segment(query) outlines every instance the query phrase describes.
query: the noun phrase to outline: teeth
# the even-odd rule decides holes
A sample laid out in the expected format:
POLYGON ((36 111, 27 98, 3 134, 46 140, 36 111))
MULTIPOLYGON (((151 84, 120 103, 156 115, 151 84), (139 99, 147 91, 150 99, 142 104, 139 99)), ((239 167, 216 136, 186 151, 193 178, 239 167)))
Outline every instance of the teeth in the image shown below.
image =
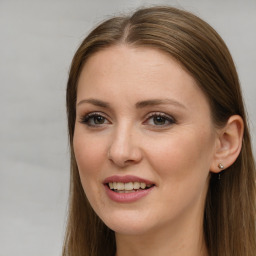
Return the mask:
POLYGON ((125 184, 120 182, 117 182, 117 190, 124 190, 125 186, 125 184))
POLYGON ((133 182, 128 182, 130 183, 125 183, 124 185, 124 189, 127 190, 133 190, 133 182))
POLYGON ((144 183, 140 183, 140 187, 143 189, 147 188, 146 187, 146 184, 144 183))
POLYGON ((108 184, 110 189, 118 190, 120 193, 121 191, 128 192, 126 191, 134 192, 134 190, 142 189, 149 188, 153 186, 152 184, 147 184, 143 182, 130 182, 126 183, 118 182, 109 182, 108 184))
POLYGON ((134 189, 139 189, 140 187, 140 182, 134 182, 133 185, 134 189))
POLYGON ((109 183, 109 185, 110 189, 114 189, 114 187, 113 183, 109 183))

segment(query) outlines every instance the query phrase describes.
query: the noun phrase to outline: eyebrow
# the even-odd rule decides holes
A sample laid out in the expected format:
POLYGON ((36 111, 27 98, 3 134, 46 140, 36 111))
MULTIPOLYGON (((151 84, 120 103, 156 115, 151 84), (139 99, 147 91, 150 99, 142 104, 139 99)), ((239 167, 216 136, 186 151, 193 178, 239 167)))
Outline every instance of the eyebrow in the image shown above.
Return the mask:
POLYGON ((186 107, 184 105, 177 101, 172 99, 150 99, 152 100, 147 100, 136 103, 136 108, 143 108, 149 106, 166 105, 173 105, 186 109, 186 107))
MULTIPOLYGON (((147 100, 138 102, 135 104, 136 108, 144 108, 149 106, 166 105, 173 105, 186 109, 186 108, 184 105, 177 101, 172 99, 149 99, 151 100, 147 100)), ((80 101, 77 105, 78 106, 84 103, 88 103, 99 107, 106 108, 110 108, 110 104, 107 102, 100 100, 92 98, 88 99, 85 99, 80 101)))
POLYGON ((106 108, 110 107, 110 104, 101 100, 91 98, 89 99, 85 99, 80 101, 77 105, 78 106, 84 103, 88 103, 99 107, 106 108))

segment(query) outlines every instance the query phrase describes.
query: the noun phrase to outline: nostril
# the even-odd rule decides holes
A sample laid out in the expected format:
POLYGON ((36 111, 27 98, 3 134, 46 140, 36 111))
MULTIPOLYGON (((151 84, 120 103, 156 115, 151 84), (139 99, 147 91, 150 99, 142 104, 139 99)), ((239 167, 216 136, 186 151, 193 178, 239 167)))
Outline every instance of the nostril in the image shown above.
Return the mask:
POLYGON ((127 128, 123 128, 121 132, 120 131, 116 136, 118 137, 112 139, 112 141, 108 149, 107 156, 110 161, 120 167, 124 167, 128 165, 134 164, 140 162, 142 158, 142 153, 140 148, 136 143, 136 141, 129 136, 129 132, 124 130, 127 128))

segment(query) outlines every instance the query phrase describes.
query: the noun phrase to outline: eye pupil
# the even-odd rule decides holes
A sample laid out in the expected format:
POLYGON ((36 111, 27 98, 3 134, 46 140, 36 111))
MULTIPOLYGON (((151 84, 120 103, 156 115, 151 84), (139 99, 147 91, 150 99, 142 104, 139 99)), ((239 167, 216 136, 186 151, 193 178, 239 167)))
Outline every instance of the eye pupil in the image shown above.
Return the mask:
POLYGON ((164 125, 166 121, 167 120, 163 117, 159 116, 155 116, 154 119, 154 124, 157 125, 164 125))
POLYGON ((105 118, 101 116, 95 116, 94 119, 94 123, 97 124, 103 124, 105 120, 105 118))

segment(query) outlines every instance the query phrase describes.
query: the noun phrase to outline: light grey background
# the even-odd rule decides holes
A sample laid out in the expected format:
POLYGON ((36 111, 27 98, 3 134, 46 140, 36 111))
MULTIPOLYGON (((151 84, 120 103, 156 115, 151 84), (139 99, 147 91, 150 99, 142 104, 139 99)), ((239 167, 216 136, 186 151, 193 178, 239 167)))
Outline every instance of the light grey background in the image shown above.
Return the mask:
POLYGON ((61 0, 0 0, 0 179, 0 256, 9 256, 13 255, 26 256, 47 256, 60 255, 64 231, 68 192, 69 164, 65 109, 65 86, 71 58, 82 39, 95 24, 113 14, 125 12, 142 5, 157 4, 168 4, 186 9, 195 13, 210 23, 220 34, 226 42, 232 54, 238 70, 250 118, 251 126, 254 135, 256 124, 256 81, 255 77, 256 59, 256 0, 211 0, 149 1, 129 0, 61 0))

